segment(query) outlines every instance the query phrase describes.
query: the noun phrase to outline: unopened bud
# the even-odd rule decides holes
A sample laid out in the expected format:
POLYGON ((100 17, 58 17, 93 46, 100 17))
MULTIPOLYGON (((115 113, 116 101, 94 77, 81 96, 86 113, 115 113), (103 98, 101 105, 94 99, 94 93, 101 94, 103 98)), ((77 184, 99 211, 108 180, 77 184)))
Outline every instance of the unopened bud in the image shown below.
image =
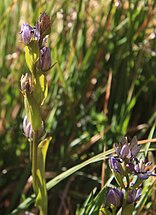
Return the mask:
POLYGON ((119 190, 115 188, 112 188, 108 191, 106 199, 106 203, 109 207, 111 204, 113 205, 117 208, 119 208, 121 206, 123 199, 123 195, 122 191, 119 190))
POLYGON ((40 51, 40 67, 42 71, 48 71, 51 67, 52 62, 51 57, 50 49, 47 47, 43 47, 40 51))
POLYGON ((131 190, 128 192, 128 196, 127 201, 128 204, 131 204, 137 201, 138 199, 139 201, 139 197, 140 198, 142 193, 142 189, 140 187, 139 189, 131 190))
POLYGON ((131 156, 130 149, 129 151, 129 147, 126 143, 121 149, 120 153, 120 157, 124 160, 126 158, 130 158, 131 156))
POLYGON ((21 80, 21 90, 24 91, 31 92, 32 90, 32 81, 31 76, 27 73, 24 75, 22 75, 21 80))
POLYGON ((33 29, 30 25, 26 24, 22 24, 21 29, 21 33, 20 31, 22 38, 23 42, 27 45, 29 44, 33 35, 34 31, 33 29))
MULTIPOLYGON (((32 139, 33 137, 33 130, 31 124, 28 119, 27 116, 25 116, 23 122, 23 127, 24 133, 27 138, 32 139)), ((42 127, 40 129, 37 134, 38 138, 41 138, 44 134, 44 124, 42 120, 42 127)))
POLYGON ((25 116, 23 122, 23 127, 24 133, 27 138, 32 139, 33 137, 33 132, 31 124, 28 120, 27 116, 25 116))
POLYGON ((45 13, 43 13, 40 15, 39 20, 37 23, 37 25, 40 30, 40 34, 42 39, 51 32, 51 21, 48 15, 44 12, 45 13))
POLYGON ((119 173, 122 174, 123 170, 122 171, 122 166, 117 158, 116 158, 112 156, 110 156, 110 161, 109 159, 110 164, 110 168, 114 171, 119 173))

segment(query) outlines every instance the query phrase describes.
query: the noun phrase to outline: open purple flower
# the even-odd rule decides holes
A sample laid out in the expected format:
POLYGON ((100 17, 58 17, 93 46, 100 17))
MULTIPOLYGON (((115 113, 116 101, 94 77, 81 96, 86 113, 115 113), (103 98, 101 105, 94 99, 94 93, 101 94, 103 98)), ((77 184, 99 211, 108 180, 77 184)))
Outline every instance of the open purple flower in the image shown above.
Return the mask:
POLYGON ((151 171, 147 169, 149 168, 148 167, 153 163, 151 162, 145 163, 144 161, 140 161, 140 163, 137 163, 134 167, 134 174, 135 174, 137 175, 139 179, 144 180, 145 180, 150 176, 156 176, 156 173, 154 172, 156 168, 155 166, 151 171))
POLYGON ((106 200, 106 204, 109 206, 112 204, 113 205, 117 208, 118 208, 122 205, 123 197, 123 192, 116 188, 110 188, 107 194, 106 200))

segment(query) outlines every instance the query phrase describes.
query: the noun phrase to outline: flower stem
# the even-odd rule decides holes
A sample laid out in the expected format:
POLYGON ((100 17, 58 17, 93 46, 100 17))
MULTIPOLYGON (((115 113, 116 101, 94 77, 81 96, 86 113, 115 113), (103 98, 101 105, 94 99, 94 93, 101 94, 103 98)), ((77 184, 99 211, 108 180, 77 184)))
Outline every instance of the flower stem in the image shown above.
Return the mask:
POLYGON ((37 193, 37 144, 38 146, 37 137, 37 131, 34 131, 33 136, 32 150, 31 154, 32 158, 32 170, 33 184, 33 188, 36 195, 37 193))

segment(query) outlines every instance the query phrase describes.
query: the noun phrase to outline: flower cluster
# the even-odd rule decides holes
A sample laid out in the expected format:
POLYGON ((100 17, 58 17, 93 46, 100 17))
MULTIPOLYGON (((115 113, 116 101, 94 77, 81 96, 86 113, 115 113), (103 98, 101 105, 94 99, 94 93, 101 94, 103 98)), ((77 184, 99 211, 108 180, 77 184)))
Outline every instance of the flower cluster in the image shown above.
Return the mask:
POLYGON ((106 203, 107 207, 113 206, 117 209, 125 207, 128 205, 132 207, 133 209, 135 201, 139 200, 142 191, 141 186, 144 180, 145 180, 150 176, 156 176, 155 170, 156 168, 155 166, 152 170, 149 170, 149 166, 153 163, 149 162, 145 162, 144 160, 138 158, 138 155, 140 151, 141 147, 138 143, 136 137, 134 137, 129 143, 126 137, 124 137, 120 140, 119 144, 115 144, 115 148, 116 156, 111 155, 109 161, 110 167, 118 184, 120 187, 120 189, 114 188, 110 188, 107 194, 106 203))
POLYGON ((115 144, 115 149, 117 156, 117 157, 110 156, 110 165, 111 169, 115 172, 117 172, 124 176, 125 176, 129 173, 136 175, 137 175, 138 178, 142 180, 146 179, 150 176, 156 176, 155 172, 154 174, 155 168, 151 171, 148 171, 148 167, 153 163, 149 162, 146 163, 146 162, 142 160, 137 158, 138 153, 140 152, 141 146, 142 145, 138 145, 136 137, 133 138, 129 144, 128 141, 126 137, 125 137, 120 140, 119 144, 115 144))
POLYGON ((33 132, 36 131, 38 132, 38 137, 42 136, 44 132, 43 123, 41 115, 40 106, 43 105, 44 101, 47 97, 48 87, 45 75, 46 75, 46 71, 50 70, 52 67, 52 63, 50 51, 49 47, 46 46, 46 41, 49 34, 51 30, 51 22, 49 17, 44 11, 40 16, 35 26, 33 27, 28 24, 22 24, 21 29, 21 36, 23 41, 25 45, 25 56, 27 65, 31 73, 27 73, 21 77, 21 90, 24 97, 24 102, 26 113, 26 117, 24 118, 23 127, 24 133, 27 138, 32 139, 33 137, 33 132))
POLYGON ((23 41, 25 45, 29 45, 32 40, 36 40, 38 43, 40 51, 40 58, 38 68, 39 69, 43 71, 47 71, 51 68, 52 64, 50 52, 50 49, 47 47, 45 45, 47 38, 51 30, 51 22, 49 16, 47 16, 45 12, 43 13, 42 13, 37 23, 34 27, 32 27, 28 24, 22 24, 21 29, 21 36, 23 41))

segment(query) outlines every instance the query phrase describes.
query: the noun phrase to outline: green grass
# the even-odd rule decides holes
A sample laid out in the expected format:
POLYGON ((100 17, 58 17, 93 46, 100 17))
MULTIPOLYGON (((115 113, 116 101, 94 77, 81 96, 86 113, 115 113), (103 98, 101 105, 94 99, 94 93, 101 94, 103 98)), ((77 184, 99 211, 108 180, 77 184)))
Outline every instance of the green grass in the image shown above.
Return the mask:
MULTIPOLYGON (((51 48, 52 60, 56 64, 47 75, 49 86, 49 95, 43 113, 47 130, 53 137, 48 153, 47 162, 48 180, 61 173, 92 158, 96 155, 102 153, 104 143, 110 150, 114 142, 118 141, 121 136, 126 135, 131 138, 135 135, 140 139, 155 137, 154 125, 156 117, 156 104, 155 100, 156 90, 156 40, 154 35, 156 22, 156 5, 155 1, 145 0, 133 0, 126 1, 117 6, 117 1, 93 1, 66 1, 37 1, 33 0, 25 1, 13 0, 0 1, 0 12, 1 16, 0 31, 0 95, 1 99, 0 110, 0 141, 1 145, 0 154, 0 210, 5 215, 18 207, 19 203, 31 196, 32 192, 31 188, 23 191, 30 173, 28 166, 29 162, 29 144, 23 134, 22 127, 22 120, 24 115, 23 100, 20 90, 20 76, 28 71, 24 58, 24 48, 20 36, 20 26, 24 22, 34 25, 41 11, 46 11, 53 21, 51 37, 47 40, 51 48), (110 95, 107 102, 105 98, 110 74, 112 74, 112 80, 110 84, 110 95), (98 134, 101 137, 94 141, 98 134)), ((96 194, 100 196, 101 162, 91 164, 75 173, 70 177, 62 181, 49 190, 49 214, 56 214, 65 205, 62 211, 69 210, 73 214, 82 212, 82 204, 96 186, 97 188, 96 194), (60 198, 65 192, 65 199, 60 198)), ((143 213, 147 210, 152 211, 155 206, 149 194, 140 207, 143 213)), ((112 176, 107 167, 105 182, 112 176)), ((33 205, 28 209, 25 204, 24 210, 33 210, 33 205)), ((145 184, 144 192, 146 192, 147 184, 145 184)), ((91 205, 96 207, 97 205, 93 203, 91 205)))

